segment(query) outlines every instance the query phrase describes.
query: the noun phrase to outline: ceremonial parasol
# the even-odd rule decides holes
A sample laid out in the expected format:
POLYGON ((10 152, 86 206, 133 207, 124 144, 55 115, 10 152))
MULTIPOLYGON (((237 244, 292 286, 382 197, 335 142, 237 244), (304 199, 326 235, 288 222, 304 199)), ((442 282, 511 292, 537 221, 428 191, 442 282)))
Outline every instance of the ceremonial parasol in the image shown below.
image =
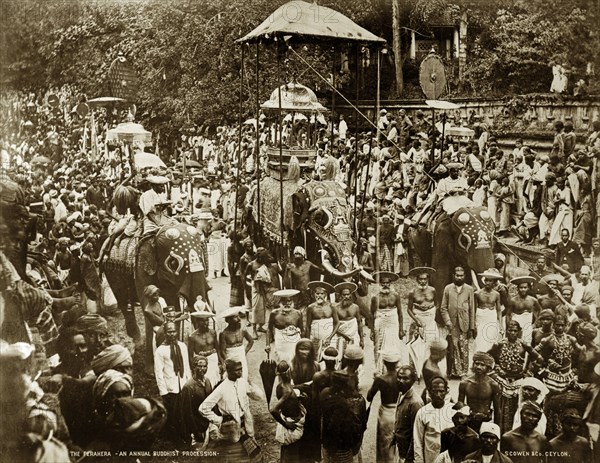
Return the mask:
POLYGON ((145 130, 143 126, 134 122, 133 121, 133 116, 130 111, 128 117, 128 122, 118 124, 115 128, 108 130, 107 135, 107 140, 112 141, 116 141, 128 143, 140 142, 146 145, 152 143, 152 136, 151 132, 145 130))
POLYGON ((136 167, 141 169, 145 168, 156 167, 166 168, 166 166, 162 160, 156 155, 151 153, 143 152, 138 152, 134 154, 134 160, 136 167))
POLYGON ((270 353, 267 354, 267 359, 262 362, 259 368, 260 373, 264 388, 267 402, 269 405, 272 394, 275 379, 276 375, 276 362, 270 359, 270 353))
POLYGON ((89 105, 98 106, 106 106, 115 103, 123 103, 127 101, 122 98, 114 97, 97 97, 99 98, 94 98, 87 101, 88 106, 89 105))
POLYGON ((244 124, 242 125, 251 125, 255 127, 256 129, 256 120, 255 118, 251 118, 242 123, 244 124))
MULTIPOLYGON (((186 168, 200 168, 202 167, 200 163, 196 161, 192 160, 186 160, 185 164, 186 168)), ((183 167, 183 163, 182 162, 180 162, 176 164, 175 163, 175 167, 183 167)))
POLYGON ((30 162, 31 165, 44 164, 50 164, 51 162, 52 161, 48 158, 44 156, 35 156, 30 162))

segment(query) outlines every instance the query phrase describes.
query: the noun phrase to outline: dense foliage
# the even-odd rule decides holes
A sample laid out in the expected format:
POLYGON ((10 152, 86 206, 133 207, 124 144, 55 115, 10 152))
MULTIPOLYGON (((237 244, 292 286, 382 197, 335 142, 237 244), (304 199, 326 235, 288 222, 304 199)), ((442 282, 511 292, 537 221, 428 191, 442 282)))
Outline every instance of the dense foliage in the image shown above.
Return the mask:
MULTIPOLYGON (((251 30, 282 4, 284 0, 250 0, 227 2, 220 0, 22 0, 2 3, 1 25, 0 77, 4 89, 33 90, 66 83, 78 83, 90 97, 107 95, 106 75, 112 60, 122 51, 141 74, 137 117, 153 130, 171 134, 185 124, 237 119, 240 87, 240 48, 233 41, 251 30)), ((401 0, 404 71, 408 83, 406 96, 421 97, 417 79, 418 64, 406 59, 408 48, 408 29, 429 35, 431 22, 457 23, 461 13, 467 11, 469 20, 468 62, 463 85, 453 82, 450 89, 479 95, 491 95, 548 91, 551 78, 549 63, 553 60, 566 64, 575 76, 582 76, 588 62, 598 62, 599 37, 594 26, 598 24, 598 3, 590 0, 532 1, 503 0, 492 2, 480 0, 401 0)), ((320 0, 319 4, 333 7, 368 29, 392 43, 391 0, 320 0)), ((323 96, 329 92, 327 85, 292 56, 281 56, 281 76, 285 81, 297 77, 323 96)), ((261 46, 261 62, 258 100, 265 101, 278 82, 275 49, 261 46)), ((334 55, 340 70, 340 52, 314 45, 297 49, 322 75, 330 77, 334 55)), ((243 117, 252 116, 255 98, 255 47, 246 47, 243 117)), ((375 58, 371 55, 370 66, 362 67, 359 78, 361 98, 373 97, 375 92, 375 58)), ((337 83, 352 96, 355 86, 353 51, 347 50, 350 57, 349 72, 336 74, 337 83)), ((382 96, 388 96, 394 87, 393 64, 389 54, 383 65, 382 96)))

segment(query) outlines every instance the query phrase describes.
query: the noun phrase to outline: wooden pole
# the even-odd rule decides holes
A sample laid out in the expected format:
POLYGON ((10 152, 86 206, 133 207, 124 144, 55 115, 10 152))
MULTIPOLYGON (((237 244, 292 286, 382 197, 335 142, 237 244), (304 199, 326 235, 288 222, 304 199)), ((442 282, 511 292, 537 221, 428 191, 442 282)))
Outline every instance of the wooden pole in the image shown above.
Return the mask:
MULTIPOLYGON (((238 201, 239 184, 241 176, 240 170, 241 162, 242 129, 243 94, 244 70, 244 50, 245 44, 241 44, 240 78, 239 99, 238 131, 238 155, 237 170, 235 184, 234 218, 234 234, 237 234, 238 216, 238 209, 237 205, 238 201)), ((257 119, 256 124, 258 129, 258 121, 257 119)))
POLYGON ((355 90, 356 102, 355 107, 355 145, 354 164, 355 168, 354 177, 354 189, 353 187, 354 195, 353 220, 353 229, 356 237, 358 237, 357 222, 357 213, 358 191, 358 169, 359 163, 358 138, 359 122, 358 124, 359 85, 359 44, 356 44, 355 49, 355 77, 356 81, 355 90))
POLYGON ((400 0, 393 0, 392 2, 393 40, 392 45, 394 57, 396 88, 396 96, 399 97, 402 95, 404 86, 403 81, 402 59, 401 48, 400 14, 400 0))
MULTIPOLYGON (((255 156, 255 163, 257 186, 257 210, 258 224, 261 224, 261 208, 260 185, 260 156, 259 151, 260 147, 259 134, 259 119, 260 115, 259 96, 259 44, 257 41, 256 46, 256 61, 255 65, 256 73, 256 81, 255 83, 256 87, 255 91, 256 115, 256 131, 255 156)), ((262 231, 260 227, 257 227, 259 238, 262 241, 262 231)))
POLYGON ((331 155, 333 155, 333 146, 335 130, 335 104, 336 98, 335 82, 336 60, 336 51, 335 46, 333 50, 332 69, 332 104, 331 121, 332 125, 331 130, 331 148, 330 146, 331 155))
MULTIPOLYGON (((282 99, 281 88, 283 84, 281 70, 281 58, 280 54, 282 51, 283 44, 277 43, 277 58, 278 102, 278 117, 279 139, 279 178, 280 200, 280 227, 281 249, 283 249, 284 243, 284 222, 283 191, 283 152, 282 129, 282 99)), ((292 113, 292 125, 294 116, 292 113)), ((280 256, 280 262, 282 257, 280 256)))

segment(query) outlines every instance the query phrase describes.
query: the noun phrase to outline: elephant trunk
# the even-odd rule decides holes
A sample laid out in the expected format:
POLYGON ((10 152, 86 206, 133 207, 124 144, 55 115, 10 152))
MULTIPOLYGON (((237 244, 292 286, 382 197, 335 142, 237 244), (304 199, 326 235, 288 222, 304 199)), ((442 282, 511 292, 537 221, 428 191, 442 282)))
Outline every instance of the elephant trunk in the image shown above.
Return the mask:
POLYGON ((477 275, 494 266, 493 254, 491 248, 485 248, 483 249, 476 249, 470 252, 467 256, 467 261, 468 265, 472 272, 471 276, 473 279, 473 284, 480 283, 477 275))
POLYGON ((363 269, 361 269, 360 274, 361 277, 368 283, 375 283, 376 281, 370 273, 363 269))

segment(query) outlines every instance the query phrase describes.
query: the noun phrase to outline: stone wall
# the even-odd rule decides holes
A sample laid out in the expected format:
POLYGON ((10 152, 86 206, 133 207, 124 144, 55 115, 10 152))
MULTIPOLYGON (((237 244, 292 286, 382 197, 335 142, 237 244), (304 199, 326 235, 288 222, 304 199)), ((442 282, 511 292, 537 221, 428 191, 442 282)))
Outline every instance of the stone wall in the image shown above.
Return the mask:
MULTIPOLYGON (((477 123, 486 123, 491 131, 498 139, 500 146, 509 149, 517 138, 523 138, 526 144, 541 152, 550 151, 553 137, 553 123, 558 120, 573 122, 579 143, 584 143, 593 121, 600 120, 600 96, 580 97, 571 97, 550 94, 546 95, 529 95, 510 97, 503 99, 471 98, 449 98, 448 100, 460 105, 460 109, 447 111, 448 122, 452 125, 472 126, 477 123)), ((427 116, 432 112, 423 100, 382 100, 381 107, 394 114, 400 109, 405 109, 410 117, 418 110, 423 110, 427 116)), ((373 121, 375 114, 375 101, 359 101, 359 110, 373 121)), ((347 115, 351 121, 355 113, 349 105, 337 106, 336 111, 347 115)), ((358 120, 362 127, 367 128, 363 120, 358 120)), ((348 122, 349 127, 354 127, 354 123, 348 122)), ((440 111, 436 111, 436 118, 440 116, 440 111)))

